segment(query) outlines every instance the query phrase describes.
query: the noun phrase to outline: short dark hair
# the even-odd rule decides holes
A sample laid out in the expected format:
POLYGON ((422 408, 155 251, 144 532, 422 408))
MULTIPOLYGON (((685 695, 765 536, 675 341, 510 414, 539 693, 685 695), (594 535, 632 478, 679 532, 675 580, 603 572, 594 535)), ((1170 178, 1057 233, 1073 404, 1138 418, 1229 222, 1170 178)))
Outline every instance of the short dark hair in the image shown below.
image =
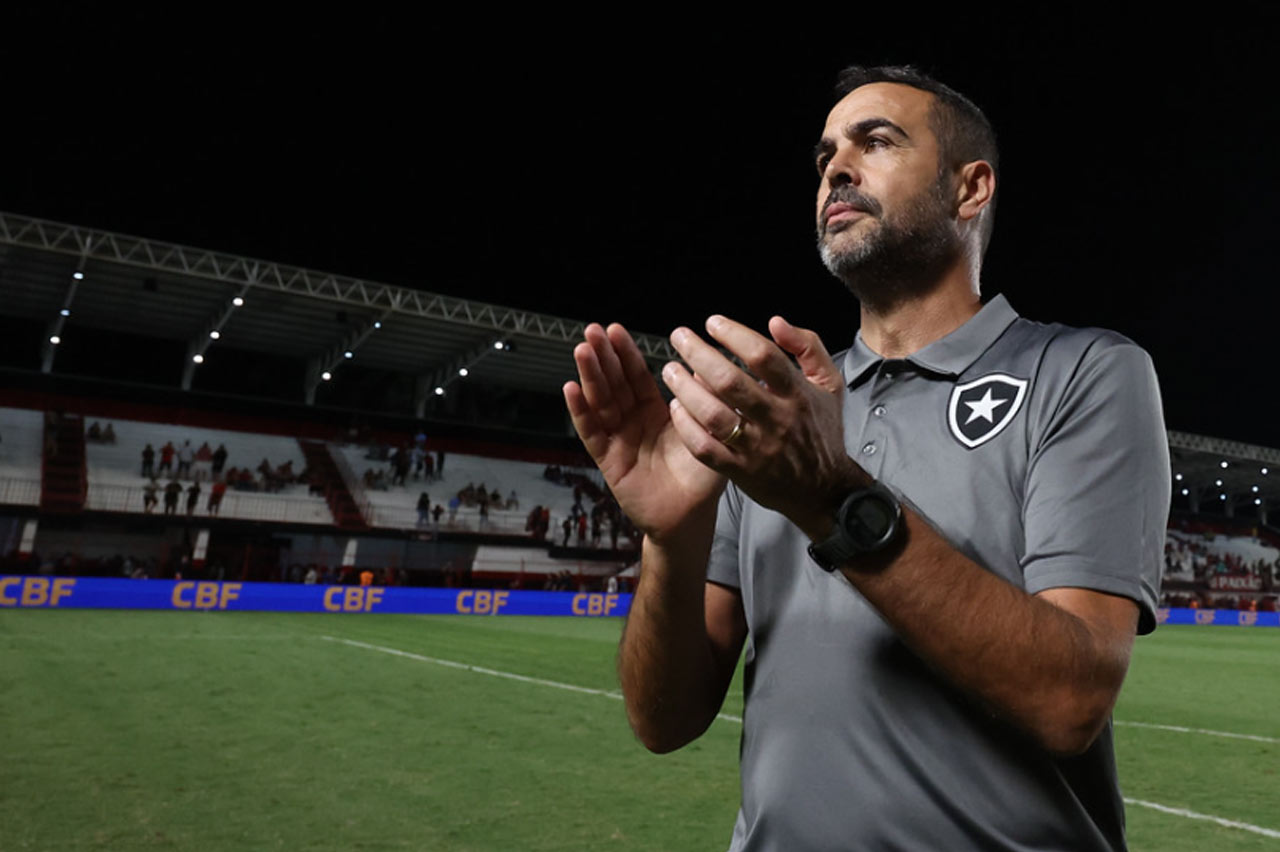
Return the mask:
MULTIPOLYGON (((883 82, 903 84, 933 94, 934 102, 929 114, 930 126, 939 142, 939 171, 948 171, 975 160, 985 160, 998 175, 998 149, 995 131, 984 113, 970 99, 911 65, 899 66, 849 66, 839 73, 836 86, 837 97, 841 98, 858 88, 872 83, 883 82)), ((984 254, 991 237, 996 199, 993 195, 984 213, 980 227, 981 249, 984 254)))

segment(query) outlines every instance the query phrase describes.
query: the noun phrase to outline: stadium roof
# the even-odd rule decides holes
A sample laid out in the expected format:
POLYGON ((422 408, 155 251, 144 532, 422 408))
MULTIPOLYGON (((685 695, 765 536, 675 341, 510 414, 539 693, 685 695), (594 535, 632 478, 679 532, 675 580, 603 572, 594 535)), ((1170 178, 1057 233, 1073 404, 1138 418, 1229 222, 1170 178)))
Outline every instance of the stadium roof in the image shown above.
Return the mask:
MULTIPOLYGON (((73 311, 78 323, 107 330, 126 329, 141 335, 188 342, 185 386, 189 388, 194 356, 221 345, 295 358, 308 364, 307 378, 312 394, 325 370, 340 369, 348 351, 363 366, 419 376, 422 396, 455 379, 461 366, 469 368, 471 381, 557 394, 564 380, 574 374, 571 349, 582 338, 583 322, 224 253, 0 212, 0 278, 4 291, 4 313, 58 327, 60 309, 73 311), (499 342, 514 344, 516 357, 494 347, 499 342)), ((1280 450, 1173 431, 1169 435, 1174 476, 1174 505, 1189 508, 1229 504, 1238 516, 1256 515, 1258 506, 1280 505, 1280 450)), ((636 333, 637 341, 654 369, 676 356, 665 337, 636 333)))
MULTIPOLYGON (((554 393, 575 373, 571 352, 582 337, 584 322, 224 253, 0 212, 0 276, 5 292, 4 313, 49 324, 56 334, 61 309, 73 312, 78 324, 188 342, 184 389, 189 389, 196 356, 222 345, 306 361, 309 402, 325 370, 337 370, 349 356, 367 367, 419 376, 426 392, 455 379, 463 366, 476 382, 554 393), (510 344, 519 357, 508 357, 498 344, 510 344)), ((637 333, 637 342, 655 369, 676 355, 665 338, 637 333)))

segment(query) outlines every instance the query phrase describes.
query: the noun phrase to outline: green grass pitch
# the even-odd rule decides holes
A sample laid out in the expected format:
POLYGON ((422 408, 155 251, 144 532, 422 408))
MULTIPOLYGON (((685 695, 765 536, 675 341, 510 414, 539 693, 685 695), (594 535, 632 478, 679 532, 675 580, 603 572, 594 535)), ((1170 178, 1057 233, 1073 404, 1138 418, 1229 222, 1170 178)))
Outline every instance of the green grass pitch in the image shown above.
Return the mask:
MULTIPOLYGON (((670 756, 651 756, 632 738, 617 698, 473 671, 323 639, 327 636, 615 694, 614 654, 620 625, 616 620, 499 617, 11 610, 0 612, 0 715, 5 744, 0 766, 0 848, 7 850, 399 850, 717 850, 726 848, 737 806, 737 723, 718 720, 700 741, 670 756)), ((1166 626, 1139 641, 1116 720, 1208 729, 1280 740, 1280 630, 1166 626)), ((1116 731, 1123 791, 1133 798, 1280 831, 1280 743, 1121 725, 1116 731)), ((1280 839, 1133 805, 1128 809, 1130 846, 1136 852, 1280 850, 1280 839)), ((741 715, 741 686, 736 681, 723 712, 741 715)))

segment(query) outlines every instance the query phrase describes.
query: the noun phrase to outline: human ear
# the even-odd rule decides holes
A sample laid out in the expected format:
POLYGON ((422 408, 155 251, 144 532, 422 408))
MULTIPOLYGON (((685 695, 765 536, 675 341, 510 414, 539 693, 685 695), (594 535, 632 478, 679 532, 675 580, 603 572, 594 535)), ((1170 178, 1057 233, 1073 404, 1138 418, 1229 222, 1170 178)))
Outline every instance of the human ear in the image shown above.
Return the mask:
POLYGON ((975 219, 992 200, 995 190, 995 174, 990 164, 982 159, 965 164, 962 168, 957 193, 957 213, 961 221, 969 221, 975 219))

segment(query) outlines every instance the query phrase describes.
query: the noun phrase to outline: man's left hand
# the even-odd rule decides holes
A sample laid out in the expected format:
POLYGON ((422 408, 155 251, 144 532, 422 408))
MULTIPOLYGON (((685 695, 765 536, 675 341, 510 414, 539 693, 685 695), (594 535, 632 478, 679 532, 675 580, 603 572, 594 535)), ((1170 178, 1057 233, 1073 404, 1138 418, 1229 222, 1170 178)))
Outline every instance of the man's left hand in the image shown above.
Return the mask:
POLYGON ((706 321, 707 332, 743 362, 759 378, 758 382, 687 328, 675 329, 670 341, 694 373, 674 361, 664 366, 663 379, 675 397, 671 403, 672 423, 694 458, 730 478, 756 503, 784 514, 813 540, 828 536, 840 501, 852 488, 869 486, 871 478, 846 454, 842 423, 843 377, 814 332, 794 327, 778 316, 768 323, 773 342, 735 321, 716 315, 706 321), (796 356, 798 369, 786 353, 796 356))

